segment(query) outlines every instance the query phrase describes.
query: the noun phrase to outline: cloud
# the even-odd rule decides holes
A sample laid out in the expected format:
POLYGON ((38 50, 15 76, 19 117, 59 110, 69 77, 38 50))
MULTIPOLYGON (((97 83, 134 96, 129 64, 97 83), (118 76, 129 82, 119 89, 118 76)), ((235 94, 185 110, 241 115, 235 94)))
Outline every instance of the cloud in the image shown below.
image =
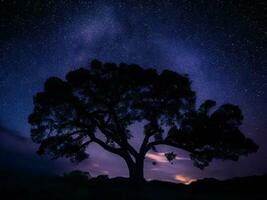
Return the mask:
POLYGON ((0 170, 17 171, 27 173, 56 174, 61 173, 65 171, 70 171, 74 166, 68 161, 64 159, 55 160, 51 160, 48 156, 38 156, 36 153, 38 146, 35 144, 28 138, 20 136, 16 132, 0 127, 0 170))
MULTIPOLYGON (((170 162, 166 159, 165 154, 166 153, 162 152, 160 153, 148 153, 146 154, 146 158, 150 158, 148 159, 155 161, 159 163, 166 163, 170 162)), ((175 160, 190 160, 189 158, 177 156, 176 155, 175 160)))

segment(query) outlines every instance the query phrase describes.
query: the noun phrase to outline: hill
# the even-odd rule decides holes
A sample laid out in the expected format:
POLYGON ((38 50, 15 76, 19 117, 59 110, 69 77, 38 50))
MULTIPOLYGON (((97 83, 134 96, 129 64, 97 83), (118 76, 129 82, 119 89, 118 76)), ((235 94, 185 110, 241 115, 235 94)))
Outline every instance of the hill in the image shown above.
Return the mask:
POLYGON ((219 200, 246 199, 261 200, 266 199, 267 192, 264 186, 267 176, 267 175, 230 179, 232 180, 221 181, 214 179, 206 179, 200 180, 189 185, 178 184, 159 181, 152 181, 137 185, 132 183, 126 178, 119 177, 111 179, 104 175, 93 178, 88 177, 88 175, 81 172, 77 172, 65 175, 66 176, 41 176, 19 173, 14 173, 6 171, 2 171, 0 174, 0 194, 11 199, 34 199, 47 200, 53 199, 61 200, 75 199, 79 200, 88 199, 105 199, 128 200, 149 200, 166 199, 170 200, 174 199, 187 200, 200 200, 205 199, 219 200))

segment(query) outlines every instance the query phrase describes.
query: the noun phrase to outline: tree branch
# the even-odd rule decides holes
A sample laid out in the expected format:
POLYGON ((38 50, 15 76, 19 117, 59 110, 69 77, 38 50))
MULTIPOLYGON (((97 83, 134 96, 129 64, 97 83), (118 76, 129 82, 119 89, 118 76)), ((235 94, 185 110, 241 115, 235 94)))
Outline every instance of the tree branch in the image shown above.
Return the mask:
POLYGON ((146 153, 153 147, 151 146, 162 145, 166 145, 177 148, 183 149, 191 153, 197 153, 193 148, 185 147, 187 146, 180 145, 176 143, 174 143, 165 139, 165 140, 156 141, 152 142, 147 145, 146 146, 144 150, 144 153, 146 153))
POLYGON ((109 107, 111 113, 113 117, 116 127, 117 131, 120 133, 122 140, 122 144, 136 159, 139 155, 138 153, 128 142, 128 141, 127 137, 125 133, 121 127, 117 116, 113 108, 111 107, 109 107))
POLYGON ((90 140, 84 143, 80 146, 81 148, 88 145, 93 142, 95 141, 92 140, 90 140))
POLYGON ((144 149, 144 153, 146 153, 153 147, 151 146, 162 145, 166 145, 178 148, 178 144, 172 143, 174 142, 163 140, 159 140, 161 141, 155 141, 148 144, 146 146, 144 149))
MULTIPOLYGON (((114 132, 113 132, 106 128, 106 125, 101 122, 94 117, 91 113, 86 112, 87 117, 91 120, 102 133, 108 138, 112 138, 119 146, 124 148, 130 152, 135 158, 138 157, 138 153, 128 142, 126 136, 121 142, 119 138, 116 138, 114 132)), ((116 118, 116 125, 119 130, 116 130, 123 136, 126 134, 122 133, 124 132, 120 130, 117 117, 115 113, 114 114, 116 118)), ((85 124, 79 123, 81 122, 76 122, 77 125, 80 126, 87 128, 91 128, 85 124)), ((104 147, 104 145, 100 145, 103 147, 104 147)), ((102 142, 101 144, 105 143, 101 141, 102 142)), ((130 155, 129 156, 130 158, 130 155)))
MULTIPOLYGON (((149 140, 152 135, 148 134, 146 134, 140 148, 139 153, 142 155, 146 153, 145 151, 148 144, 149 140)), ((151 145, 150 149, 152 147, 151 145)))
POLYGON ((106 150, 113 153, 118 155, 123 156, 123 150, 120 148, 115 148, 110 146, 101 140, 97 138, 94 136, 90 136, 92 141, 96 143, 102 147, 106 150))
POLYGON ((134 162, 129 154, 126 152, 121 148, 115 148, 110 146, 101 140, 93 136, 92 138, 91 136, 92 141, 96 143, 106 150, 113 153, 118 155, 122 157, 127 163, 128 164, 132 165, 133 163, 134 165, 134 162))

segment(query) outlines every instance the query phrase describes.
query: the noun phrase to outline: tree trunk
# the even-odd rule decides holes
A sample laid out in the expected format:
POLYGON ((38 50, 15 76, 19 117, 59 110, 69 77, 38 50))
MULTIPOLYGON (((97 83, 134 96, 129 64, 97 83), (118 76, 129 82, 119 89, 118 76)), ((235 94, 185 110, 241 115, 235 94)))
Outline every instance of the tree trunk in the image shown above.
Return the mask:
POLYGON ((143 182, 145 181, 144 176, 144 171, 143 173, 144 167, 144 158, 138 158, 134 164, 134 162, 130 163, 126 161, 128 167, 129 173, 129 177, 131 181, 141 183, 139 182, 143 182))

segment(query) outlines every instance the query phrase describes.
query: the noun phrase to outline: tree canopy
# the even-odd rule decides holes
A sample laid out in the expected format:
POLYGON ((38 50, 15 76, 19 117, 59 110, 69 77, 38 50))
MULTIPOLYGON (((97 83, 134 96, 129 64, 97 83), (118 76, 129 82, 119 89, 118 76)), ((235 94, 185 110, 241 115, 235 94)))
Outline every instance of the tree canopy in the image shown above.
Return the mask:
MULTIPOLYGON (((215 101, 207 100, 198 108, 196 108, 196 95, 191 86, 191 82, 187 75, 183 75, 173 71, 165 70, 158 72, 154 69, 141 67, 137 65, 106 63, 94 59, 88 67, 82 68, 69 72, 64 80, 53 76, 45 82, 44 91, 37 93, 34 97, 34 111, 29 117, 29 122, 32 126, 31 133, 33 141, 40 144, 38 153, 42 154, 47 153, 56 158, 66 156, 77 162, 86 159, 88 155, 86 149, 92 143, 96 143, 106 150, 122 157, 127 163, 130 177, 136 179, 143 179, 143 164, 146 153, 150 150, 155 150, 157 145, 167 145, 188 151, 196 167, 203 169, 214 159, 233 160, 238 160, 239 156, 258 151, 258 146, 241 132, 240 128, 243 118, 242 112, 238 106, 230 104, 226 104, 216 107, 215 101), (129 143, 130 139, 136 135, 129 127, 140 121, 144 126, 144 132, 140 149, 136 149, 129 143)), ((169 161, 176 156, 169 155, 169 161)))

